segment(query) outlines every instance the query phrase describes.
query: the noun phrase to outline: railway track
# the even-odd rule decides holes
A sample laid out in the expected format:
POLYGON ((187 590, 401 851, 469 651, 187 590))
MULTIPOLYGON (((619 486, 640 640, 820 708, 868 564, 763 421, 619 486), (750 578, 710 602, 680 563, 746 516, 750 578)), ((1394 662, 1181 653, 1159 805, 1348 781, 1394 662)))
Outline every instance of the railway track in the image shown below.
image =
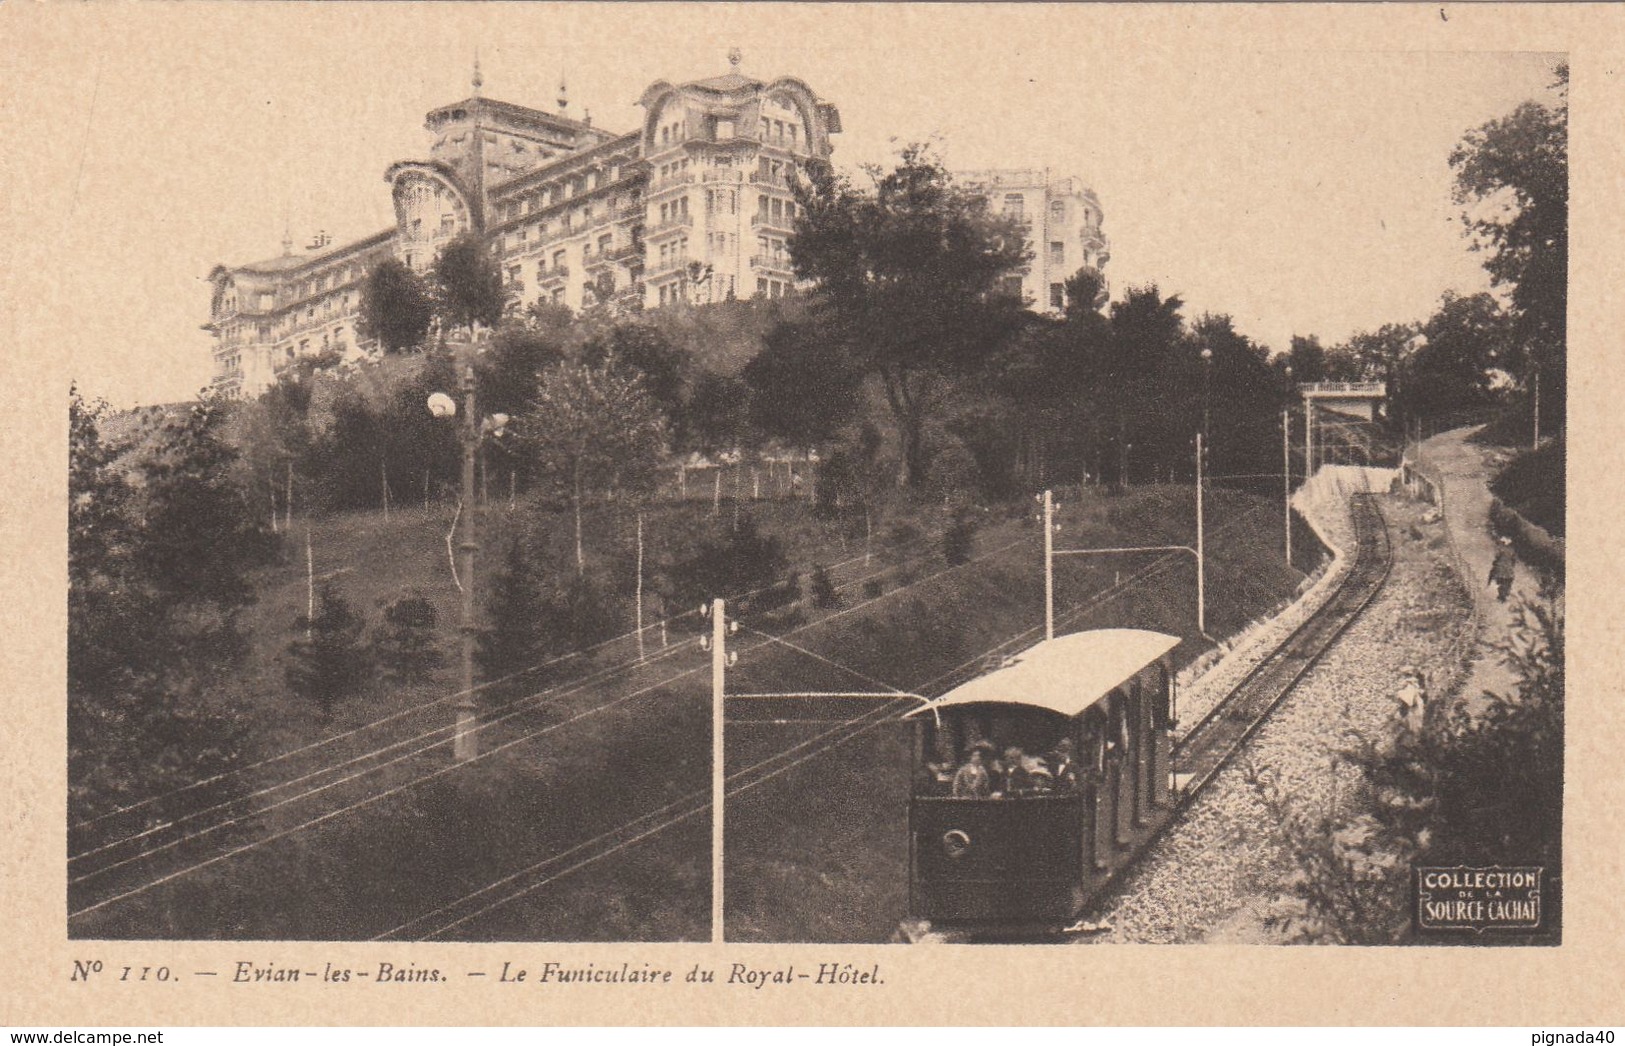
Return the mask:
POLYGON ((1232 759, 1296 685, 1373 600, 1388 577, 1393 561, 1387 525, 1372 494, 1356 494, 1350 498, 1356 543, 1354 563, 1326 603, 1244 677, 1225 699, 1218 703, 1174 749, 1174 763, 1182 775, 1188 775, 1181 802, 1187 803, 1200 793, 1232 759))

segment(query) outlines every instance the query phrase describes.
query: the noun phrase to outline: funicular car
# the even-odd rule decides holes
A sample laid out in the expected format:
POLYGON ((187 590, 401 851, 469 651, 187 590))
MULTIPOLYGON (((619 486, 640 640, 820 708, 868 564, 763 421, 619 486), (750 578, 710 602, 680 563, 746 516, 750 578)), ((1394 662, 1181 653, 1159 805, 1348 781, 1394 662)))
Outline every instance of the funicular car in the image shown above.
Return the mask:
POLYGON ((1054 923, 1073 919, 1134 851, 1167 821, 1174 805, 1170 740, 1175 705, 1169 656, 1180 637, 1144 630, 1104 628, 1043 641, 991 671, 915 710, 914 786, 910 806, 910 906, 913 917, 940 923, 1054 923), (981 773, 965 767, 980 762, 981 773))

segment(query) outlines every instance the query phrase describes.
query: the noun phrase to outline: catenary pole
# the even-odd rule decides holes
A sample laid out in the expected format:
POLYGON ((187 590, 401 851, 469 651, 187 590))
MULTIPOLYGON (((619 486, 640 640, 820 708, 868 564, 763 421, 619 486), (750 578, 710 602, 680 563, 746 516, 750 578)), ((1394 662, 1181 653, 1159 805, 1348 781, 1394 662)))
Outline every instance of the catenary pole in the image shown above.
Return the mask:
POLYGON ((1205 635, 1205 537, 1204 514, 1204 450, 1202 434, 1198 433, 1196 439, 1196 513, 1197 585, 1197 616, 1198 632, 1205 635))
POLYGON ((478 742, 476 733, 477 707, 474 691, 475 601, 475 560, 477 549, 475 482, 476 451, 480 435, 472 364, 465 366, 462 384, 465 403, 462 472, 461 480, 464 510, 461 521, 462 533, 459 545, 459 569, 463 579, 461 613, 461 696, 455 708, 453 755, 455 761, 464 762, 478 755, 478 742))
POLYGON ((1053 496, 1051 490, 1046 489, 1043 495, 1044 525, 1044 547, 1045 567, 1044 571, 1045 591, 1045 639, 1054 639, 1054 585, 1053 568, 1054 560, 1053 537, 1054 530, 1053 519, 1053 496))
POLYGON ((725 601, 719 598, 711 603, 712 708, 712 943, 724 942, 724 826, 725 780, 724 719, 726 656, 725 648, 726 632, 725 601))
POLYGON ((1285 553, 1286 563, 1290 566, 1292 561, 1291 490, 1290 427, 1290 408, 1283 408, 1282 414, 1283 452, 1283 486, 1285 553))

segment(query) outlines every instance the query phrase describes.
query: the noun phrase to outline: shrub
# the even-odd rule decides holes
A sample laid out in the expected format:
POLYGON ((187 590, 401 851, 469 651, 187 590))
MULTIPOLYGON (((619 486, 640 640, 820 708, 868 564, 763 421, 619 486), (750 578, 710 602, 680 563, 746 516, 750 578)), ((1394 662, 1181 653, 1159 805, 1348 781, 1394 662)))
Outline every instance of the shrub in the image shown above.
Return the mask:
POLYGON ((956 514, 944 533, 943 540, 943 553, 946 563, 951 566, 961 565, 969 561, 972 555, 978 526, 978 521, 972 512, 962 510, 956 514))
POLYGON ((884 593, 884 584, 882 580, 877 578, 871 578, 863 583, 862 590, 863 596, 867 601, 878 598, 884 593))
POLYGON ((1535 524, 1557 536, 1565 533, 1565 477, 1566 461, 1565 442, 1559 439, 1520 453, 1504 467, 1491 484, 1492 492, 1506 504, 1535 524))
POLYGON ((421 681, 431 678, 435 670, 444 665, 444 656, 436 644, 437 614, 431 601, 419 591, 407 589, 382 607, 382 618, 373 635, 371 652, 387 677, 399 681, 421 681))
POLYGON ((316 700, 325 716, 330 716, 335 700, 351 695, 370 671, 370 658, 361 638, 366 623, 336 588, 328 582, 318 592, 318 610, 314 618, 302 614, 294 624, 299 633, 286 649, 290 660, 284 672, 290 688, 300 697, 316 700))
POLYGON ((811 594, 814 606, 819 609, 834 609, 841 605, 842 600, 827 571, 822 565, 817 565, 810 578, 811 594))

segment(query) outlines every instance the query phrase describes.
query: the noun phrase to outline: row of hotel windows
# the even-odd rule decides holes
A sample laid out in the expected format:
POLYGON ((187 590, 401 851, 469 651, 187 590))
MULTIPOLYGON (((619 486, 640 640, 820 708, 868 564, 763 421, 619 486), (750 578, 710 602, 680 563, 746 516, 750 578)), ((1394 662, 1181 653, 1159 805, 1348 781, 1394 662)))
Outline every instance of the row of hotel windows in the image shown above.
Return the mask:
MULTIPOLYGON (((797 147, 800 134, 797 122, 761 117, 759 124, 759 139, 765 142, 773 142, 793 148, 797 147)), ((735 138, 737 133, 737 120, 723 116, 707 117, 706 124, 709 139, 717 141, 726 141, 735 138)), ((659 142, 663 147, 682 142, 684 134, 683 120, 678 120, 660 127, 659 142)))
MULTIPOLYGON (((1025 216, 1025 195, 1021 193, 1009 193, 1004 196, 1003 213, 1005 217, 1020 219, 1025 216)), ((1051 221, 1059 223, 1066 221, 1066 203, 1061 200, 1054 200, 1049 203, 1049 216, 1051 221)), ((1087 208, 1082 217, 1086 224, 1090 221, 1091 215, 1087 208)))
POLYGON ((500 209, 500 220, 507 221, 558 203, 619 180, 621 173, 620 166, 612 166, 607 170, 593 170, 560 182, 540 188, 520 199, 504 203, 500 209))
POLYGON ((551 220, 541 222, 531 226, 523 226, 506 236, 503 244, 504 250, 510 253, 517 251, 529 241, 533 228, 538 242, 543 242, 553 237, 555 233, 567 235, 578 229, 590 226, 596 217, 609 215, 617 207, 633 208, 641 204, 641 196, 634 194, 600 209, 589 204, 559 219, 557 223, 551 220))

